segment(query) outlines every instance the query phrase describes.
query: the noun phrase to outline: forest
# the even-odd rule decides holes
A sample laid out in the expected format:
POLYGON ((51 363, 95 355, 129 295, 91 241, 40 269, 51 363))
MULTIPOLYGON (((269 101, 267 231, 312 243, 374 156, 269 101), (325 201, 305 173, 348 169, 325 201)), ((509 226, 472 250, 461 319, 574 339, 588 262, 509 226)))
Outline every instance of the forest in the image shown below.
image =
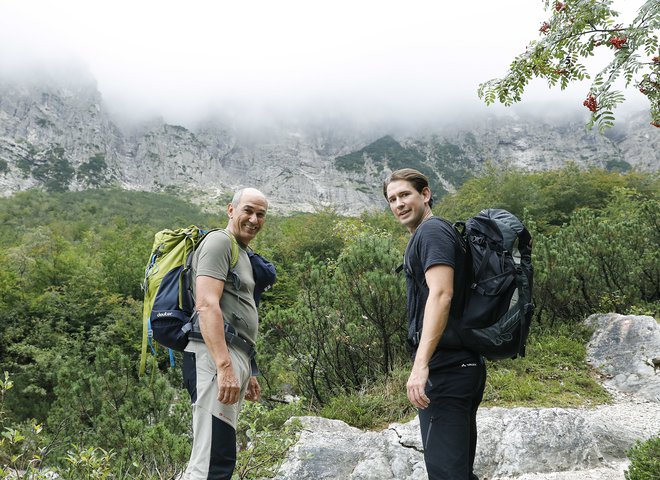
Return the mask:
MULTIPOLYGON (((77 192, 26 191, 0 200, 0 416, 0 478, 47 478, 50 471, 68 479, 174 479, 185 467, 190 449, 190 401, 181 383, 180 358, 176 353, 172 369, 167 351, 156 346, 143 377, 138 374, 142 328, 142 278, 156 231, 186 226, 225 227, 225 204, 206 212, 184 199, 162 194, 102 189, 77 192)), ((384 198, 381 211, 346 218, 333 210, 270 216, 252 248, 276 264, 279 280, 261 299, 258 352, 263 399, 244 405, 239 430, 239 455, 235 479, 269 478, 296 437, 296 423, 286 421, 296 415, 311 414, 340 419, 360 428, 374 429, 415 416, 404 394, 410 359, 406 350, 405 279, 393 270, 400 264, 409 233, 394 220, 384 198)), ((609 400, 584 362, 585 346, 590 334, 582 322, 589 314, 608 312, 657 316, 660 303, 660 177, 656 174, 585 169, 570 165, 560 170, 534 173, 494 170, 468 180, 457 192, 443 196, 434 206, 434 213, 452 221, 463 220, 485 208, 504 208, 521 217, 534 236, 535 311, 526 357, 490 363, 485 402, 486 406, 584 406, 609 400)))

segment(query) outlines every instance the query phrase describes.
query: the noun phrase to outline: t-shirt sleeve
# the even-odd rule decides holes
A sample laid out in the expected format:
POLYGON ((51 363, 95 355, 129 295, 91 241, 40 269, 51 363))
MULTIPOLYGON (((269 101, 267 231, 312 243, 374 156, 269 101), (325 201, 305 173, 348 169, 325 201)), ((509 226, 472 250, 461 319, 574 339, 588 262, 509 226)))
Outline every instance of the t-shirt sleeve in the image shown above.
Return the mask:
POLYGON ((455 252, 455 238, 450 226, 441 221, 434 220, 425 222, 419 228, 423 229, 420 233, 420 258, 422 259, 424 272, 434 265, 448 265, 454 268, 456 263, 455 252))
POLYGON ((232 242, 228 235, 219 231, 210 233, 206 239, 202 242, 197 251, 197 261, 196 276, 209 276, 222 281, 226 281, 231 262, 231 258, 232 242))

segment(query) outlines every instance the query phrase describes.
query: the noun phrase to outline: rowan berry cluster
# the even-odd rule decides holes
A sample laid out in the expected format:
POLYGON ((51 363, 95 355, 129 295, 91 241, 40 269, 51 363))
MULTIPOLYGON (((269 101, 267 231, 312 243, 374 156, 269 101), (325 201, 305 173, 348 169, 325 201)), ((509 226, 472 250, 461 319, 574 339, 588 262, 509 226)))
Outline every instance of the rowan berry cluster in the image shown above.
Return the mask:
POLYGON ((656 56, 652 58, 652 62, 656 64, 660 63, 660 57, 656 56))
POLYGON ((620 49, 625 45, 627 41, 627 37, 612 37, 609 41, 609 43, 615 47, 616 49, 620 49))
POLYGON ((660 128, 660 122, 651 122, 650 124, 655 127, 660 128))
POLYGON ((557 1, 555 4, 555 9, 558 13, 559 12, 565 8, 566 6, 567 5, 561 2, 557 1))
POLYGON ((543 22, 543 23, 540 28, 539 31, 544 34, 547 32, 550 26, 547 22, 543 22))
POLYGON ((596 112, 598 108, 597 102, 595 97, 591 94, 589 94, 583 104, 586 107, 592 112, 596 112))

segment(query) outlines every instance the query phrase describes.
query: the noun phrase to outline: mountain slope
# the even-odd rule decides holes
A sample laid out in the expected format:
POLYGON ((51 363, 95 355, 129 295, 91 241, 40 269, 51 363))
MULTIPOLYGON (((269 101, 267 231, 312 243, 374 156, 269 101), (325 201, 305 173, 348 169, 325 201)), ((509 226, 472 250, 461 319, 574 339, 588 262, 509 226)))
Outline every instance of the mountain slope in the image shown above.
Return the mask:
POLYGON ((489 164, 531 170, 557 169, 568 162, 621 170, 634 168, 645 171, 657 171, 660 164, 660 129, 651 127, 638 117, 620 125, 606 136, 585 130, 581 119, 560 124, 509 117, 489 117, 474 119, 470 124, 427 128, 407 133, 357 126, 350 122, 283 122, 267 128, 240 128, 226 121, 208 120, 192 128, 167 124, 159 120, 122 129, 108 111, 93 81, 66 82, 44 81, 21 82, 0 79, 0 187, 2 195, 37 187, 53 191, 76 190, 112 185, 134 190, 179 192, 205 204, 225 203, 233 190, 242 186, 254 186, 263 190, 270 198, 272 208, 280 212, 307 211, 329 206, 344 214, 356 214, 366 209, 381 209, 385 206, 381 191, 381 182, 391 170, 407 166, 419 169, 428 175, 436 197, 454 189, 489 164))

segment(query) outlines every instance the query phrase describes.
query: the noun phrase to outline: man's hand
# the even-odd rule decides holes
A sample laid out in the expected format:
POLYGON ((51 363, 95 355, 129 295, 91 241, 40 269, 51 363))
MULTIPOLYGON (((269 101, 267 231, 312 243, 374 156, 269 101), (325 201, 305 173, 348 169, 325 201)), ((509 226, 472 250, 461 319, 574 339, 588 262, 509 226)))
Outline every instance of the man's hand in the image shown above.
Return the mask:
POLYGON ((257 401, 260 397, 261 393, 261 389, 257 379, 255 376, 251 376, 249 382, 245 397, 246 400, 253 401, 257 401))
POLYGON ((217 368, 218 398, 217 396, 219 402, 225 404, 234 404, 239 400, 240 392, 240 387, 233 370, 231 364, 225 367, 217 368))
POLYGON ((407 395, 409 400, 415 407, 423 409, 429 406, 430 401, 425 392, 425 388, 428 380, 429 372, 428 366, 424 367, 418 367, 414 365, 408 380, 407 383, 407 395))

